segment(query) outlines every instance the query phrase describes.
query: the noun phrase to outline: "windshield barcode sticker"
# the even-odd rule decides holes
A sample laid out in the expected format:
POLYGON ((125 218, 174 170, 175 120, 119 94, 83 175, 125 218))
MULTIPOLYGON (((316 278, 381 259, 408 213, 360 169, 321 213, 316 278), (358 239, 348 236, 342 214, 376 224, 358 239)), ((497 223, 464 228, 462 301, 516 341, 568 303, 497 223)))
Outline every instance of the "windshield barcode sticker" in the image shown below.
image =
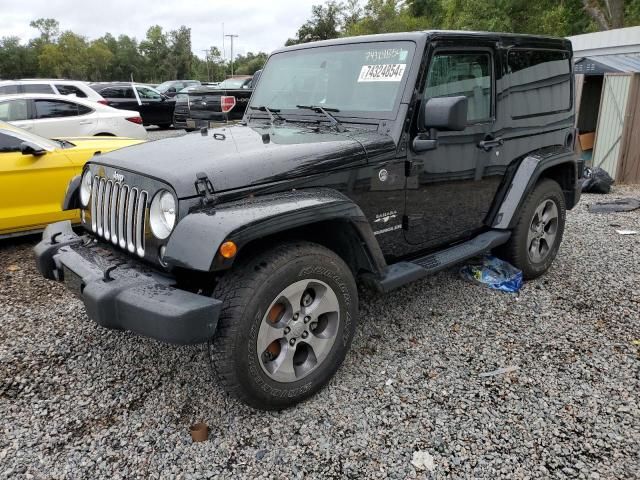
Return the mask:
POLYGON ((358 82, 399 82, 402 78, 407 64, 382 64, 380 65, 363 65, 358 78, 358 82))

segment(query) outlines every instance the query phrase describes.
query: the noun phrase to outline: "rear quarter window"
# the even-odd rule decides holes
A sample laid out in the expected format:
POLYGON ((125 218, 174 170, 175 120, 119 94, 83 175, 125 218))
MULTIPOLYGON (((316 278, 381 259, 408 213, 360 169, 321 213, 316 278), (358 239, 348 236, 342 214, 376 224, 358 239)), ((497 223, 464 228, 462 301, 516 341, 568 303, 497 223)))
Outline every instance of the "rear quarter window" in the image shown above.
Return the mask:
POLYGON ((43 83, 41 84, 23 84, 22 87, 24 93, 42 93, 51 94, 55 93, 51 85, 43 83))
POLYGON ((80 98, 85 98, 88 96, 82 90, 75 86, 71 85, 56 85, 58 92, 62 95, 75 95, 80 98))
POLYGON ((19 93, 19 89, 17 85, 3 85, 5 86, 0 86, 0 95, 4 95, 13 94, 19 93))
POLYGON ((572 106, 571 71, 570 56, 567 51, 529 49, 525 50, 514 49, 509 51, 507 65, 509 80, 509 92, 511 118, 516 119, 558 113, 570 110, 572 106))

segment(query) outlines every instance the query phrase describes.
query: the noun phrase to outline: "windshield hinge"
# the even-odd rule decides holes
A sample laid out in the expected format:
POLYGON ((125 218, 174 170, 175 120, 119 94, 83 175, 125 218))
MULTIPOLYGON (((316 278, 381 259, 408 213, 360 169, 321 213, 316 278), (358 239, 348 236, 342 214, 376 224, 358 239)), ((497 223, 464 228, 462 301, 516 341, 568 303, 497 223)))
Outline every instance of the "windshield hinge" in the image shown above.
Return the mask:
POLYGON ((207 175, 203 171, 196 174, 197 179, 195 183, 195 187, 198 195, 203 196, 202 201, 203 205, 215 204, 216 198, 214 194, 214 189, 212 184, 207 175))

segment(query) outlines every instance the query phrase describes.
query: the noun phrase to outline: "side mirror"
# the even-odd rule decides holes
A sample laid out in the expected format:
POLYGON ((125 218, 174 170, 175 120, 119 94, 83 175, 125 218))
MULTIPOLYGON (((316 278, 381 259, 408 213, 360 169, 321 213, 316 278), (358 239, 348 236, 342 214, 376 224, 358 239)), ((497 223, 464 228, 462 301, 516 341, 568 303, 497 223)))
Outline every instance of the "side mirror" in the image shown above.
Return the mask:
POLYGON ((176 93, 176 91, 175 87, 170 87, 167 91, 167 93, 176 93))
POLYGON ((425 129, 432 129, 450 131, 461 131, 465 129, 467 124, 468 100, 466 96, 457 96, 455 97, 440 97, 430 98, 423 107, 421 126, 425 129))
POLYGON ((20 144, 20 150, 23 155, 43 156, 47 151, 41 147, 33 142, 25 141, 20 144))

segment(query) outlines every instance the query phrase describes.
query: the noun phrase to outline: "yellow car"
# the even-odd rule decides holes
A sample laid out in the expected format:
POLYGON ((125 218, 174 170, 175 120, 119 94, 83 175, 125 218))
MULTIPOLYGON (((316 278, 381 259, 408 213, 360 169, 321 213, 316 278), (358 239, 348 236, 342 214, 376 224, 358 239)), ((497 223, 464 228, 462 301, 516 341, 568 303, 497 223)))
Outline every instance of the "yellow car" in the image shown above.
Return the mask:
POLYGON ((143 142, 139 140, 115 137, 102 137, 68 138, 51 140, 40 137, 15 126, 0 121, 0 238, 29 233, 40 230, 50 223, 65 220, 79 222, 79 210, 61 211, 61 204, 69 181, 75 176, 80 174, 85 163, 97 152, 106 152, 143 142))

